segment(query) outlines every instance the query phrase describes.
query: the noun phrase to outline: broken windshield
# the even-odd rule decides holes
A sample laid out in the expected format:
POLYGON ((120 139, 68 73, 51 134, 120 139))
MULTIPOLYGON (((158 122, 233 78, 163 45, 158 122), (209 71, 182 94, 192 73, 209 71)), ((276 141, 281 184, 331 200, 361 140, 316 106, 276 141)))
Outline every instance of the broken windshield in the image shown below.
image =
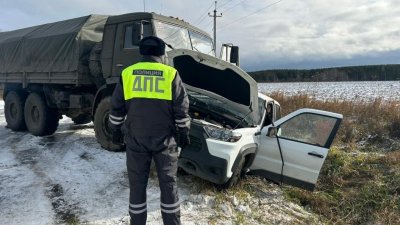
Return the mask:
MULTIPOLYGON (((211 38, 207 36, 188 29, 186 28, 177 26, 172 24, 168 24, 160 21, 155 21, 155 27, 158 38, 159 37, 176 49, 186 49, 198 51, 202 53, 210 55, 215 56, 213 49, 213 43, 211 38)), ((171 50, 168 46, 166 50, 171 50)))

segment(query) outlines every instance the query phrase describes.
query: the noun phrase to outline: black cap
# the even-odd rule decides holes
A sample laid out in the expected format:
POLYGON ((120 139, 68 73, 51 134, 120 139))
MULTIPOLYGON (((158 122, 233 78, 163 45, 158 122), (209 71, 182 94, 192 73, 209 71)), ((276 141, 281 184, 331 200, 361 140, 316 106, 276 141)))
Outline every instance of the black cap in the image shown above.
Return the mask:
POLYGON ((161 39, 157 37, 153 36, 149 36, 144 38, 140 41, 139 46, 140 54, 144 55, 157 56, 161 56, 165 54, 165 42, 161 39))

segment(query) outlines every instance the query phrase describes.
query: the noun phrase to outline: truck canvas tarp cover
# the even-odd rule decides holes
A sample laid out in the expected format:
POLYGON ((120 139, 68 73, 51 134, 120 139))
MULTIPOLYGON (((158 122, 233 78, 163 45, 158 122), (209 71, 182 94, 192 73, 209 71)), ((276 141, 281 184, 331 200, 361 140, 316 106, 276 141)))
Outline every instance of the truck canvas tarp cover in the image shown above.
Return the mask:
POLYGON ((80 66, 86 64, 91 50, 94 44, 102 41, 103 30, 108 16, 93 15, 31 27, 12 31, 0 33, 0 74, 43 72, 69 72, 78 71, 80 66))

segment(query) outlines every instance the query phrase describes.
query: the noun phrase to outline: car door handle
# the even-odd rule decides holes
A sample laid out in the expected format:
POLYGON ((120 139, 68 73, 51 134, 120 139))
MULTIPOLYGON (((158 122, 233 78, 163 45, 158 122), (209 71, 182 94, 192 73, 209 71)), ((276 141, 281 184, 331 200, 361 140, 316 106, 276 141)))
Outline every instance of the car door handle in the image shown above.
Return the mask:
POLYGON ((116 64, 117 67, 123 67, 123 64, 116 64))
POLYGON ((324 156, 315 152, 308 152, 308 155, 314 156, 320 158, 324 158, 324 156))

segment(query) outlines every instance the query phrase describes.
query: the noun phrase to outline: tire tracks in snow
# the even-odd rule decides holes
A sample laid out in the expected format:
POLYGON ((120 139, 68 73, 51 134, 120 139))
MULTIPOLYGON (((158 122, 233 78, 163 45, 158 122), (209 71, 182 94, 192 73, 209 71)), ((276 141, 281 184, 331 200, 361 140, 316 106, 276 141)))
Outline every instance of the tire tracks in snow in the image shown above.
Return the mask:
POLYGON ((74 132, 68 132, 66 133, 58 133, 45 137, 35 137, 27 133, 16 133, 5 142, 10 143, 11 151, 20 164, 28 168, 40 179, 44 189, 44 194, 49 200, 52 206, 52 208, 55 214, 56 223, 70 223, 75 221, 79 221, 79 215, 82 211, 79 207, 77 203, 70 203, 64 196, 64 190, 61 184, 54 182, 47 174, 44 168, 40 166, 45 163, 47 168, 49 162, 54 155, 50 152, 45 152, 46 148, 57 149, 62 149, 56 146, 64 145, 64 140, 69 136, 74 134, 74 132), (23 143, 29 138, 28 142, 31 146, 27 148, 27 143, 23 143))

